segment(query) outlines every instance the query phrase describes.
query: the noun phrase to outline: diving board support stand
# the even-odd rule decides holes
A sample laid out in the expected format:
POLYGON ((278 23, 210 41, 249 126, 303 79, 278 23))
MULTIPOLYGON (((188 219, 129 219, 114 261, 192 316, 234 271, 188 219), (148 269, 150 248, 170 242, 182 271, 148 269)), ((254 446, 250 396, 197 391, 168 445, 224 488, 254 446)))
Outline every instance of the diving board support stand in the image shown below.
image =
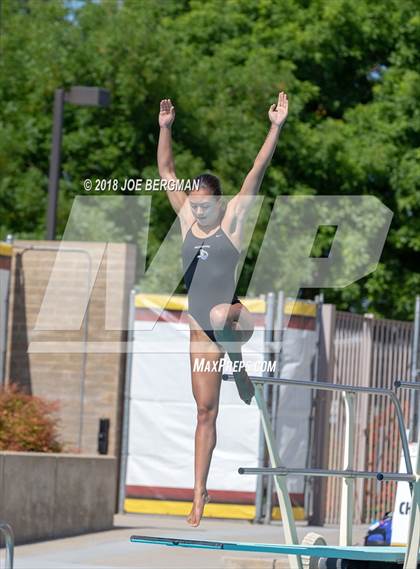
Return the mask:
POLYGON ((412 569, 413 567, 417 567, 417 562, 420 544, 420 487, 419 466, 419 452, 417 456, 416 473, 416 480, 414 484, 409 529, 407 540, 407 551, 404 563, 404 569, 412 569))
MULTIPOLYGON (((272 466, 268 468, 239 468, 239 474, 273 475, 277 491, 284 529, 286 544, 275 544, 204 541, 146 536, 131 536, 131 542, 149 544, 237 551, 248 551, 288 555, 289 565, 292 569, 302 569, 302 557, 345 560, 374 561, 385 563, 404 563, 404 569, 414 569, 418 562, 420 542, 420 434, 414 475, 411 461, 401 406, 395 392, 389 389, 319 383, 302 380, 288 380, 263 376, 250 378, 255 384, 255 396, 261 415, 261 420, 272 466), (285 384, 334 391, 345 392, 346 419, 345 462, 343 470, 330 470, 309 468, 287 468, 282 466, 276 444, 262 387, 266 383, 285 384), (353 513, 352 499, 353 483, 356 478, 368 479, 375 478, 379 481, 404 481, 409 483, 412 490, 412 503, 407 547, 364 547, 341 544, 351 539, 351 528, 353 513), (407 473, 358 471, 352 469, 354 452, 354 400, 356 394, 360 392, 388 396, 395 407, 407 473), (334 476, 344 479, 346 484, 343 488, 342 509, 340 535, 340 546, 312 545, 298 545, 297 540, 297 533, 286 483, 287 474, 310 476, 334 476)), ((400 387, 420 390, 420 382, 395 381, 395 390, 400 387)), ((226 380, 232 376, 226 375, 222 378, 226 380)))
MULTIPOLYGON (((270 474, 270 470, 274 478, 284 529, 286 545, 298 545, 298 538, 291 503, 287 488, 287 474, 300 474, 306 476, 329 476, 333 475, 342 478, 342 494, 341 499, 339 540, 340 546, 352 546, 352 529, 354 505, 354 492, 355 478, 377 478, 377 473, 353 470, 354 456, 355 402, 357 393, 373 394, 387 396, 391 401, 395 408, 406 466, 407 475, 400 475, 396 473, 380 473, 378 480, 407 480, 411 485, 416 480, 413 473, 403 415, 400 403, 394 392, 389 389, 336 384, 306 380, 294 380, 262 376, 250 376, 251 381, 255 384, 255 398, 260 412, 261 420, 272 467, 268 468, 240 468, 239 473, 244 474, 270 474), (341 392, 344 399, 346 420, 345 429, 344 463, 343 470, 335 471, 319 469, 289 469, 284 467, 281 462, 264 395, 263 386, 267 383, 341 392)), ((289 564, 291 569, 302 569, 302 561, 300 557, 289 555, 289 564)), ((232 374, 226 374, 222 376, 224 380, 234 379, 232 374)), ((420 528, 420 511, 419 513, 419 530, 420 528)))
MULTIPOLYGON (((286 476, 274 476, 274 478, 284 530, 285 541, 287 545, 298 545, 298 540, 297 531, 293 515, 293 511, 287 487, 286 476)), ((270 420, 266 402, 264 398, 263 388, 261 384, 255 384, 255 398, 260 412, 261 420, 271 463, 273 467, 282 467, 270 420)), ((288 556, 290 569, 303 569, 301 557, 293 555, 288 556)))
MULTIPOLYGON (((415 481, 413 487, 411 509, 409 527, 407 539, 407 548, 404 563, 404 569, 410 569, 417 566, 420 544, 420 429, 417 428, 417 453, 415 469, 415 481)), ((420 385, 417 381, 412 382, 396 381, 395 386, 396 390, 401 387, 405 388, 412 389, 416 392, 420 389, 420 385)))

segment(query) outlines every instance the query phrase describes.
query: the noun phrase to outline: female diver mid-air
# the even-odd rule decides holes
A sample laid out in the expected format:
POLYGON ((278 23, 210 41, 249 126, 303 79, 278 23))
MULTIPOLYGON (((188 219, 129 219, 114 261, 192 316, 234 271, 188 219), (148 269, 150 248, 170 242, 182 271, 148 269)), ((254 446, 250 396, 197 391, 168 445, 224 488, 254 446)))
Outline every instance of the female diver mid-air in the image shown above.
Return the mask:
MULTIPOLYGON (((268 113, 271 126, 267 136, 239 192, 225 205, 221 198, 222 193, 218 178, 210 174, 203 174, 195 178, 198 189, 189 192, 179 191, 167 191, 168 198, 180 221, 183 243, 182 252, 184 279, 188 292, 192 389, 197 406, 197 423, 195 435, 195 478, 193 507, 186 521, 192 526, 197 527, 201 519, 205 503, 209 501, 206 486, 212 454, 216 444, 216 419, 218 412, 221 381, 220 361, 226 351, 233 363, 242 363, 241 346, 249 340, 253 333, 254 326, 252 316, 235 295, 236 282, 235 273, 240 255, 246 216, 260 187, 266 170, 274 153, 281 128, 288 115, 288 100, 285 92, 279 92, 277 103, 270 106, 268 113), (194 361, 203 359, 211 364, 209 369, 218 371, 198 371, 194 367, 194 361)), ((175 118, 175 110, 169 98, 160 102, 159 124, 160 130, 157 158, 160 178, 176 184, 177 180, 172 150, 171 128, 175 118)), ((239 395, 249 405, 254 394, 254 387, 245 370, 239 366, 235 366, 241 371, 233 371, 239 395)))

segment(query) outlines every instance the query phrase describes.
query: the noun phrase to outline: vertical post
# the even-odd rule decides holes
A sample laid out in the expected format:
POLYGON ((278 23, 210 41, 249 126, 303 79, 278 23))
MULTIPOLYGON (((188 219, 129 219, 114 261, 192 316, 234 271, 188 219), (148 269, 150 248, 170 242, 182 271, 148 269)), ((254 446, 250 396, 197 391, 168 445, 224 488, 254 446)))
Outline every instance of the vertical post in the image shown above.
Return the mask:
MULTIPOLYGON (((266 307, 265 324, 264 339, 265 353, 264 357, 268 359, 271 353, 271 348, 272 334, 274 319, 274 293, 271 292, 266 295, 266 307)), ((256 496, 255 506, 256 508, 254 522, 261 523, 263 515, 264 489, 264 476, 257 477, 256 496)), ((262 467, 266 466, 265 461, 266 447, 263 429, 260 428, 258 451, 258 467, 262 467)), ((263 396, 265 401, 268 401, 269 391, 269 385, 264 383, 263 390, 263 396)))
MULTIPOLYGON (((275 326, 273 334, 274 347, 273 350, 275 365, 275 369, 274 376, 280 378, 281 376, 283 340, 284 334, 284 300, 285 296, 283 291, 280 291, 277 296, 277 303, 275 319, 275 326)), ((272 427, 275 439, 277 435, 278 413, 281 385, 272 385, 271 421, 272 427)), ((269 523, 272 518, 273 477, 269 476, 267 483, 267 505, 265 522, 269 523)), ((279 441, 277 441, 277 449, 279 449, 279 441)))
MULTIPOLYGON (((372 377, 375 345, 374 340, 374 334, 377 324, 373 314, 365 312, 362 327, 360 354, 361 361, 360 372, 360 385, 366 387, 371 387, 376 384, 374 376, 372 377)), ((364 395, 358 399, 357 410, 357 421, 355 426, 357 445, 357 455, 355 456, 354 467, 361 470, 368 470, 371 468, 368 463, 369 433, 370 428, 369 419, 369 408, 373 403, 374 397, 368 397, 364 395)), ((362 523, 365 515, 369 507, 366 498, 368 489, 372 483, 362 479, 356 479, 354 483, 355 487, 354 500, 355 515, 353 519, 355 523, 362 523)), ((350 365, 354 368, 357 364, 354 360, 350 365)))
MULTIPOLYGON (((350 478, 343 478, 341 483, 342 487, 340 515, 339 546, 345 546, 352 545, 352 531, 354 504, 354 479, 350 478)), ((345 441, 343 463, 343 470, 353 470, 354 456, 355 409, 355 393, 344 392, 343 395, 345 406, 345 415, 346 419, 345 428, 345 441)))
MULTIPOLYGON (((83 320, 83 347, 81 367, 80 390, 80 409, 79 424, 78 447, 79 451, 82 452, 82 447, 84 424, 85 389, 86 385, 87 355, 87 345, 89 333, 89 320, 91 299, 90 296, 91 274, 91 258, 88 251, 83 251, 86 253, 88 262, 86 290, 87 301, 85 314, 83 320)), ((63 248, 61 252, 66 252, 63 248)))
POLYGON ((4 522, 0 521, 0 532, 4 534, 6 552, 5 563, 5 569, 13 569, 14 557, 14 536, 13 531, 10 525, 4 522))
MULTIPOLYGON (((334 374, 334 346, 336 311, 334 305, 325 304, 321 306, 321 314, 318 369, 318 374, 317 380, 332 381, 334 374)), ((314 450, 313 455, 317 463, 320 463, 324 468, 328 468, 329 448, 329 426, 331 393, 326 391, 318 391, 315 401, 314 428, 314 433, 313 437, 314 445, 314 450)), ((314 478, 313 487, 313 510, 307 522, 311 525, 321 526, 325 523, 327 492, 327 482, 326 478, 314 478)), ((316 467, 320 464, 312 464, 316 467)))
MULTIPOLYGON (((414 383, 418 379, 420 371, 419 357, 420 345, 420 295, 417 294, 415 304, 415 312, 413 336, 411 366, 411 379, 414 383)), ((410 415, 410 424, 409 428, 410 432, 410 441, 414 441, 417 440, 418 434, 418 420, 419 422, 418 404, 419 398, 417 389, 411 394, 410 415)))
MULTIPOLYGON (((270 376, 274 376, 278 374, 277 366, 278 362, 278 354, 276 354, 276 349, 271 342, 278 340, 279 334, 277 330, 279 323, 283 323, 283 314, 278 314, 283 312, 283 301, 280 305, 281 296, 280 298, 281 292, 278 296, 278 302, 276 306, 275 301, 275 297, 273 293, 273 325, 270 334, 271 340, 268 340, 269 351, 268 349, 266 358, 276 362, 276 370, 274 373, 270 371, 268 375, 270 376)), ((277 411, 278 391, 280 386, 270 385, 269 388, 270 419, 275 440, 276 438, 277 411)), ((264 523, 269 524, 272 519, 272 506, 273 484, 273 477, 269 476, 267 480, 266 495, 266 506, 264 523)))
MULTIPOLYGON (((0 282, 0 387, 5 384, 6 363, 7 353, 8 331, 8 321, 10 290, 10 286, 12 267, 12 259, 11 259, 6 266, 6 270, 0 282)), ((12 236, 8 235, 7 239, 12 236)), ((13 243, 13 237, 11 242, 13 243)))
POLYGON ((54 102, 52 140, 52 145, 50 157, 49 182, 48 187, 48 207, 46 240, 54 240, 56 232, 56 216, 60 173, 61 159, 61 145, 63 116, 64 94, 64 89, 58 89, 55 91, 54 102))
POLYGON ((322 309, 324 302, 324 297, 323 293, 321 293, 315 297, 316 309, 316 346, 314 362, 314 377, 319 379, 320 375, 319 373, 320 361, 320 350, 321 340, 322 318, 322 309))
POLYGON ((420 543, 420 434, 417 443, 417 455, 415 469, 416 480, 413 488, 411 509, 410 516, 409 529, 407 539, 407 548, 404 563, 404 569, 412 569, 417 567, 420 543))
MULTIPOLYGON (((285 543, 289 545, 298 544, 298 539, 296 527, 294 519, 292 506, 287 488, 286 476, 274 476, 274 480, 276 488, 282 518, 285 543)), ((255 398, 260 411, 260 415, 271 464, 274 467, 282 467, 274 435, 271 427, 269 415, 264 395, 264 391, 262 385, 256 385, 255 390, 255 398)), ((302 569, 302 564, 301 557, 293 555, 288 556, 290 569, 302 569)), ((258 478, 262 478, 261 474, 258 478)))
MULTIPOLYGON (((417 566, 420 543, 420 430, 418 424, 418 397, 417 390, 414 390, 411 407, 410 420, 410 440, 417 438, 417 454, 415 471, 416 479, 413 488, 409 528, 407 539, 407 549, 404 564, 404 569, 410 569, 417 566)), ((420 371, 419 367, 420 333, 420 295, 416 295, 415 315, 413 337, 411 372, 412 381, 417 381, 420 371)))
POLYGON ((122 421, 122 429, 120 467, 119 480, 118 507, 118 513, 124 513, 125 493, 126 479, 128 458, 129 442, 129 418, 130 412, 131 384, 134 340, 135 312, 135 302, 136 290, 132 289, 130 293, 127 335, 127 354, 125 376, 123 414, 122 421))
MULTIPOLYGON (((305 461, 305 467, 310 468, 314 466, 314 426, 316 406, 317 397, 318 395, 316 391, 310 390, 310 409, 308 421, 308 426, 307 449, 305 461)), ((324 300, 324 294, 315 295, 316 317, 316 329, 315 353, 311 363, 311 376, 316 381, 319 377, 320 342, 321 328, 321 321, 322 307, 324 300)), ((317 483, 314 478, 304 477, 304 510, 308 517, 312 517, 313 513, 314 487, 317 483)))

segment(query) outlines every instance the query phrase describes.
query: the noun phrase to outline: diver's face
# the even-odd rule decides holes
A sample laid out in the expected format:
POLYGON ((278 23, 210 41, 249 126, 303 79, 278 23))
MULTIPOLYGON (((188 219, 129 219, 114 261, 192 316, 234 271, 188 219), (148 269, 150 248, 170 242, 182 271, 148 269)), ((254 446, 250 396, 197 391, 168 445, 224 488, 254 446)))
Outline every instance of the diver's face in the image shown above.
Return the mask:
POLYGON ((220 196, 214 196, 206 188, 200 188, 198 191, 192 191, 189 195, 189 201, 192 212, 199 226, 208 227, 213 225, 218 222, 220 214, 220 196))

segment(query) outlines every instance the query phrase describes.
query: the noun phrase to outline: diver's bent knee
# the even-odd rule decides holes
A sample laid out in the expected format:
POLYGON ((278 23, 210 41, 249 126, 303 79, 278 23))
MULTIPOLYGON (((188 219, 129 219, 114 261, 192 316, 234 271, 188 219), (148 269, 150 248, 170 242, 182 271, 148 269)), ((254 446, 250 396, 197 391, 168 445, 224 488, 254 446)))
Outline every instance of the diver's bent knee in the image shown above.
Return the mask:
POLYGON ((224 304, 219 305, 215 305, 210 311, 210 320, 214 329, 222 329, 224 326, 229 324, 229 311, 230 305, 224 304))

